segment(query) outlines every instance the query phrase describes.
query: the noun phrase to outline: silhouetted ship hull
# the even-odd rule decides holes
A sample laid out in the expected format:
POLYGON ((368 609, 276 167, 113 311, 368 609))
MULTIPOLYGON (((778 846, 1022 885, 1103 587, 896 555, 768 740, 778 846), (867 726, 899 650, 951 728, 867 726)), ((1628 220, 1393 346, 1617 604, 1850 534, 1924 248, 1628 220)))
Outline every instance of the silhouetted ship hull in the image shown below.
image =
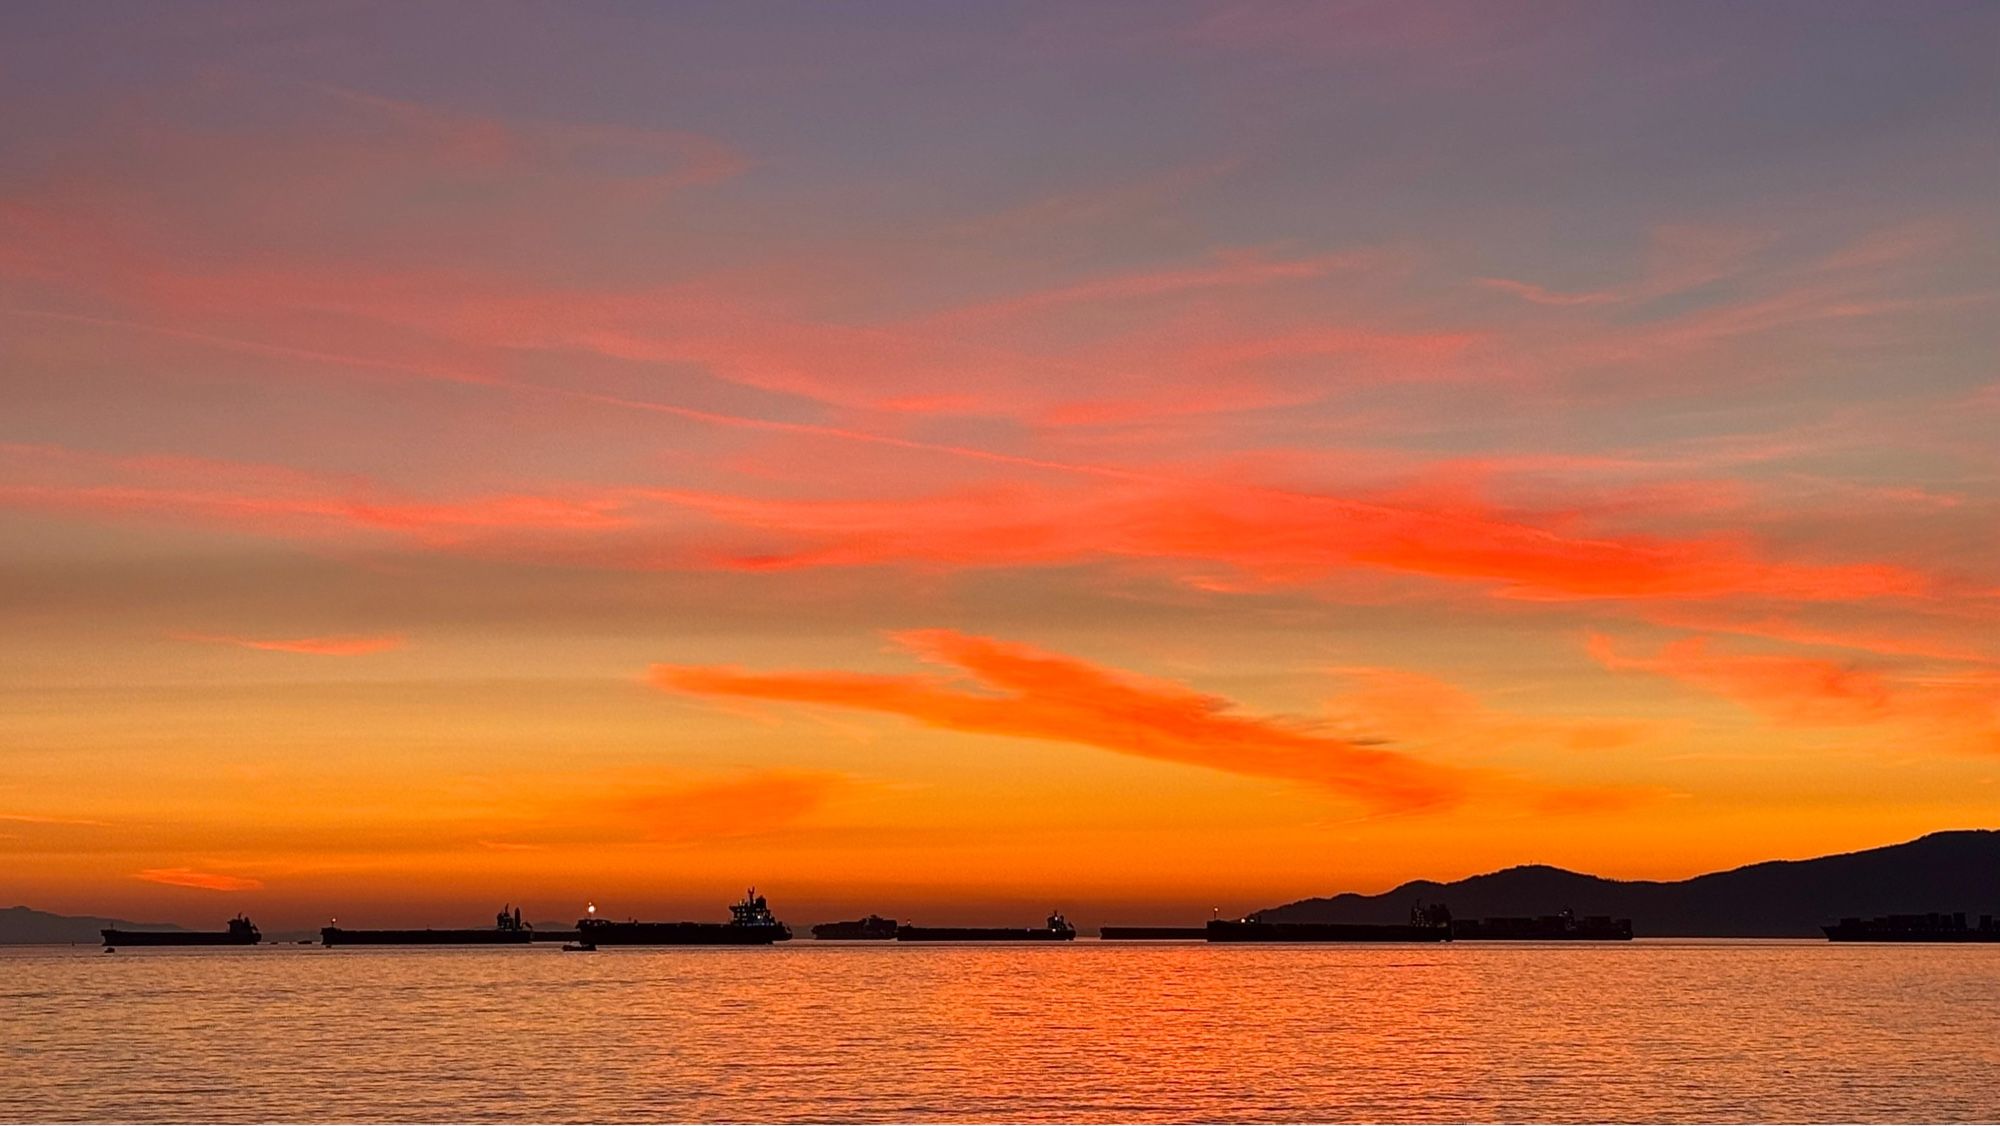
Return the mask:
POLYGON ((470 928, 376 929, 364 930, 346 929, 331 925, 321 929, 321 943, 326 947, 361 945, 524 945, 534 939, 533 929, 522 922, 520 909, 506 907, 496 914, 493 928, 470 928))
POLYGON ((191 946, 240 946, 255 945, 261 942, 261 932, 244 916, 240 915, 228 922, 228 928, 221 932, 165 931, 140 931, 106 928, 101 930, 104 946, 108 948, 124 946, 184 947, 191 946))
POLYGON ((906 924, 897 928, 896 941, 917 942, 1032 942, 1069 941, 1075 938, 1075 929, 1057 912, 1050 915, 1041 928, 972 927, 919 927, 906 924))
POLYGON ((1436 942, 1450 940, 1451 934, 1449 927, 1436 926, 1276 922, 1211 920, 1203 931, 1208 942, 1264 943, 1411 942, 1436 942))
POLYGON ((260 936, 241 937, 228 932, 193 932, 189 931, 171 932, 133 931, 108 928, 101 931, 104 945, 113 947, 122 946, 237 946, 258 944, 261 940, 260 936))
POLYGON ((1964 943, 2000 943, 2000 929, 1991 915, 1981 915, 1977 926, 1969 926, 1965 913, 1941 914, 1933 913, 1924 915, 1896 915, 1871 919, 1847 918, 1836 924, 1821 927, 1828 939, 1837 942, 1964 943))
POLYGON ((1111 941, 1142 941, 1205 940, 1209 934, 1205 926, 1105 926, 1100 929, 1100 939, 1111 941))
POLYGON ((1074 931, 1052 931, 1044 928, 966 927, 926 927, 904 926, 899 928, 895 936, 897 941, 929 942, 987 942, 1064 941, 1075 939, 1074 931))
POLYGON ((357 930, 329 926, 321 929, 321 944, 327 947, 365 945, 522 945, 533 941, 533 932, 526 930, 499 930, 490 928, 404 929, 381 929, 357 930))
POLYGON ((752 889, 740 903, 731 906, 732 920, 726 923, 616 921, 591 917, 578 921, 577 930, 580 942, 597 946, 743 946, 767 945, 792 939, 791 929, 771 915, 766 899, 752 889))
POLYGON ((599 946, 668 945, 767 945, 791 938, 790 929, 782 927, 748 927, 725 923, 676 922, 615 922, 607 920, 582 920, 577 927, 581 941, 599 946))
POLYGON ((865 919, 818 924, 810 928, 815 940, 868 940, 879 941, 894 940, 897 936, 898 924, 893 920, 870 914, 865 919))
POLYGON ((1594 916, 1579 919, 1566 915, 1537 917, 1502 917, 1473 920, 1455 920, 1451 926, 1451 938, 1467 941, 1630 941, 1633 937, 1631 920, 1594 916))

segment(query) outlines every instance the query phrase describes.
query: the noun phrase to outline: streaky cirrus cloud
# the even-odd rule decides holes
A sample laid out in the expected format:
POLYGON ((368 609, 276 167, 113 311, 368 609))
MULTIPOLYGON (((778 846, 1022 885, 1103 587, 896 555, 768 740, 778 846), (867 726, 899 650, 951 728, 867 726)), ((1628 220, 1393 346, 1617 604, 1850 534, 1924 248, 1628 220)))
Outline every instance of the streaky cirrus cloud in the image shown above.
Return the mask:
POLYGON ((401 634, 363 635, 338 635, 286 638, 264 638, 196 633, 174 634, 178 640, 235 646, 252 650, 322 656, 365 656, 404 648, 408 643, 407 635, 401 634))
POLYGON ((254 878, 207 872, 185 867, 146 868, 133 874, 133 879, 169 886, 221 892, 259 891, 265 886, 262 881, 254 878))
POLYGON ((0 506, 105 515, 169 516, 290 539, 387 534, 419 548, 616 569, 779 571, 824 567, 882 566, 971 568, 1117 562, 1231 567, 1258 585, 1309 588, 1346 569, 1375 570, 1475 585, 1503 598, 1531 600, 1702 600, 1754 595, 1795 603, 1926 595, 1936 583, 1925 573, 1893 563, 1822 563, 1769 558, 1744 535, 1591 533, 1575 511, 1517 512, 1452 494, 1375 497, 1277 487, 1218 471, 1201 480, 1189 475, 1045 465, 1057 474, 1092 479, 1085 488, 1024 481, 915 496, 803 499, 636 486, 600 486, 559 496, 513 493, 431 498, 404 496, 371 482, 270 466, 191 458, 107 457, 52 447, 0 445, 0 506))
POLYGON ((1398 737, 1494 748, 1516 745, 1543 745, 1567 751, 1590 752, 1621 750, 1637 743, 1659 730, 1656 722, 1613 717, 1528 714, 1494 707, 1463 687, 1439 677, 1409 669, 1371 666, 1345 666, 1329 670, 1345 683, 1345 688, 1328 703, 1336 713, 1353 715, 1358 723, 1397 733, 1398 737))
POLYGON ((1438 764, 1335 734, 1324 724, 1300 719, 1240 714, 1234 701, 1030 646, 942 629, 895 632, 890 638, 919 658, 955 669, 957 680, 933 675, 885 675, 824 671, 758 673, 729 666, 654 665, 647 678, 660 689, 687 694, 838 707, 895 715, 938 729, 1089 746, 1135 757, 1314 786, 1359 802, 1373 811, 1404 813, 1450 808, 1476 796, 1525 801, 1547 811, 1595 810, 1626 804, 1635 796, 1608 788, 1544 787, 1478 771, 1438 764))
POLYGON ((2000 752, 2000 677, 1983 670, 1942 675, 1866 667, 1842 661, 1780 653, 1729 653, 1717 651, 1706 637, 1694 636, 1672 641, 1650 656, 1627 655, 1603 634, 1591 634, 1586 641, 1590 654, 1608 670, 1651 672, 1719 694, 1783 724, 1817 727, 1906 726, 1937 744, 1988 752, 2000 752))
POLYGON ((942 629, 892 633, 893 640, 923 659, 953 667, 973 682, 970 690, 933 675, 872 675, 829 671, 761 673, 726 667, 658 664, 648 672, 652 684, 674 692, 834 706, 899 715, 933 728, 1087 745, 1144 758, 1321 786, 1380 810, 1416 810, 1456 804, 1463 797, 1464 781, 1454 771, 1321 732, 1299 722, 1233 714, 1233 702, 1027 646, 942 629))
POLYGON ((1249 484, 1189 481, 1089 493, 1016 487, 887 500, 778 500, 660 490, 649 495, 770 536, 770 546, 717 561, 746 570, 889 564, 977 566, 1083 562, 1093 559, 1178 560, 1227 565, 1271 586, 1309 585, 1345 568, 1367 568, 1484 585, 1506 598, 1549 600, 1716 598, 1752 594, 1802 602, 1918 595, 1930 586, 1926 576, 1894 564, 1826 564, 1768 559, 1741 536, 1590 535, 1540 526, 1502 511, 1455 506, 1434 509, 1249 484))

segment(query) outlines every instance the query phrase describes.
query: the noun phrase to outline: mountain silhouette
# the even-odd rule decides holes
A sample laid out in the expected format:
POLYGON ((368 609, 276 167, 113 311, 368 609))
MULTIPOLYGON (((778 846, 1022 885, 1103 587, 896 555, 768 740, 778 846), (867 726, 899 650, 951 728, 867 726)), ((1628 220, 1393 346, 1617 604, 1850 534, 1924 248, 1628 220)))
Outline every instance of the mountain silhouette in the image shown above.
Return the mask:
POLYGON ((0 909, 0 944, 39 944, 82 943, 95 944, 101 941, 100 931, 105 928, 148 931, 178 931, 185 928, 172 924, 154 923, 135 923, 123 920, 84 916, 67 916, 40 911, 23 906, 0 909))
POLYGON ((1347 894, 1298 901, 1258 912, 1259 919, 1287 922, 1392 923, 1405 922, 1415 901, 1446 904, 1457 918, 1548 915, 1569 909, 1579 916, 1604 915, 1631 919, 1636 936, 1819 937, 1819 925, 1850 917, 1936 912, 2000 913, 2000 830, 1965 830, 1933 833, 1907 843, 1799 861, 1770 861, 1678 881, 1619 881, 1542 865, 1516 867, 1446 883, 1424 880, 1408 882, 1380 895, 1347 894))

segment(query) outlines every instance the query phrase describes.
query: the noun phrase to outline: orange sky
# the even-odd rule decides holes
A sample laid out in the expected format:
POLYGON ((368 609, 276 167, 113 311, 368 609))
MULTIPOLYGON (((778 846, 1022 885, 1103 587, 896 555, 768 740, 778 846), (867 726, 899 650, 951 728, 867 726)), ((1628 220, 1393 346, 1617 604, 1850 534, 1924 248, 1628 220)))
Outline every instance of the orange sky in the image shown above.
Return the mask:
POLYGON ((1992 8, 1710 10, 1669 24, 1644 7, 1162 5, 888 10, 498 10, 473 44, 443 9, 142 8, 115 22, 47 9, 0 51, 0 546, 0 902, 207 925, 245 908, 267 926, 480 921, 503 901, 566 920, 589 898, 615 914, 710 918, 753 881, 795 925, 837 916, 1163 922, 1532 861, 1642 878, 1855 848, 2000 820, 2000 408, 1992 8))

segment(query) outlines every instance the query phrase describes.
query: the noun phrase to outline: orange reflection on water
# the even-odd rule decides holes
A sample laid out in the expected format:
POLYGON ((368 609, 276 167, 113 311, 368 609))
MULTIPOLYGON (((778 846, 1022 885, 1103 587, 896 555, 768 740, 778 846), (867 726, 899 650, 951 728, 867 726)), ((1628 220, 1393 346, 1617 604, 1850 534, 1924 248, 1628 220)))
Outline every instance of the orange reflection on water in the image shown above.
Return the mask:
POLYGON ((1906 949, 1784 942, 1298 947, 1123 946, 1091 942, 1037 947, 800 943, 775 948, 615 950, 202 950, 102 953, 55 949, 0 952, 0 1006, 11 1022, 0 1064, 0 1120, 1422 1120, 1988 1120, 2000 1115, 2000 947, 1906 949))

